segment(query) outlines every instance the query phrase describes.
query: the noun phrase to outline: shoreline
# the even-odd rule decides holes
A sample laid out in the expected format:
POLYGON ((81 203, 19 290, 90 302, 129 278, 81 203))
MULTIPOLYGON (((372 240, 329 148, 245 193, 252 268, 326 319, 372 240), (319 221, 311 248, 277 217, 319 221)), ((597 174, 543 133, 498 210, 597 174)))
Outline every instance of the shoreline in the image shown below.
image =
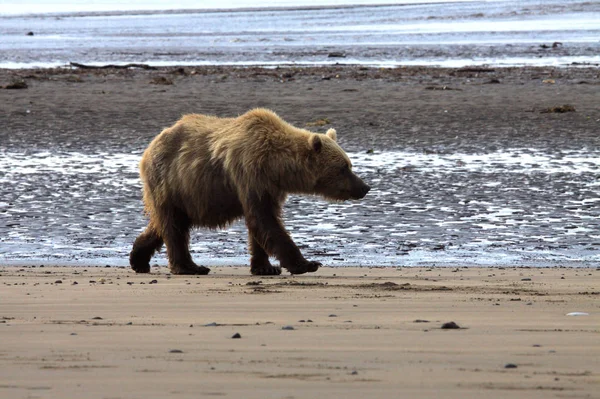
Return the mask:
POLYGON ((65 69, 71 70, 78 69, 119 69, 131 65, 130 69, 150 69, 154 70, 174 68, 243 68, 281 69, 334 68, 338 67, 347 68, 387 69, 404 68, 452 69, 539 68, 597 68, 600 64, 600 56, 595 61, 586 56, 578 56, 547 58, 543 61, 518 57, 505 59, 457 60, 432 60, 392 61, 388 60, 382 61, 367 60, 363 61, 350 59, 342 61, 333 56, 331 61, 297 62, 291 61, 287 62, 275 61, 270 62, 260 61, 253 62, 249 61, 228 62, 210 61, 162 61, 158 60, 130 61, 123 61, 114 63, 96 62, 77 63, 72 61, 67 63, 55 62, 38 64, 34 62, 26 63, 9 62, 0 64, 0 70, 42 70, 65 69), (72 64, 84 64, 85 68, 76 67, 72 64))

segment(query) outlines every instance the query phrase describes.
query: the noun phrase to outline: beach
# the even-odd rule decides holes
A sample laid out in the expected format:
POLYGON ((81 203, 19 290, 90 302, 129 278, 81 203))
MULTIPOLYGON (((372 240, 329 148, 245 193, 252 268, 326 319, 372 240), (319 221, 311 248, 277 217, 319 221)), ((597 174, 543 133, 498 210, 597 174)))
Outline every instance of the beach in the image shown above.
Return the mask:
POLYGON ((384 1, 228 0, 203 2, 151 0, 55 3, 36 0, 27 3, 8 1, 0 8, 0 235, 0 398, 349 398, 600 398, 600 290, 600 140, 599 3, 586 1, 384 1), (222 230, 194 230, 190 247, 195 263, 212 268, 208 276, 171 276, 164 250, 153 257, 151 274, 135 274, 127 265, 132 243, 146 225, 138 165, 144 150, 155 136, 187 113, 234 117, 256 107, 267 107, 295 126, 323 134, 333 127, 356 172, 372 189, 361 201, 331 202, 308 196, 290 195, 283 209, 284 225, 306 258, 325 264, 315 273, 266 277, 250 276, 246 226, 242 219, 222 230))
POLYGON ((0 397, 15 398, 190 398, 207 397, 282 398, 331 397, 362 398, 417 397, 421 398, 508 397, 545 398, 597 398, 599 382, 599 269, 553 268, 325 268, 307 276, 250 277, 247 268, 216 267, 209 276, 172 276, 162 266, 149 275, 138 275, 126 268, 72 267, 3 267, 0 271, 1 296, 0 305, 0 397), (460 328, 441 328, 452 321, 460 328))

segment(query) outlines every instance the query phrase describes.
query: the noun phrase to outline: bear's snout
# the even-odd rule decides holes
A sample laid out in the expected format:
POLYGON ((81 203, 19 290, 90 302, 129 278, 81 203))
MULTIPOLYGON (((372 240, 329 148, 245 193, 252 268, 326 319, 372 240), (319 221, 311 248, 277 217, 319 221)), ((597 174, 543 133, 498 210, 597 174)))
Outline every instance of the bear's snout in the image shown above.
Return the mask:
POLYGON ((363 182, 360 178, 356 177, 356 181, 351 192, 352 199, 361 199, 365 197, 366 195, 370 190, 370 186, 363 182))

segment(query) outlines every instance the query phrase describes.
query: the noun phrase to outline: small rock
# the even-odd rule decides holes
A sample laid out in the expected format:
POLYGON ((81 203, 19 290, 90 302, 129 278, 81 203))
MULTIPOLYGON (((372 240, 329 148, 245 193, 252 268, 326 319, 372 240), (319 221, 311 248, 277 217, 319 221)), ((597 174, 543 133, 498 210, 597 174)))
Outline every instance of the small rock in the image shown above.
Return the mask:
POLYGON ((358 372, 355 370, 350 373, 352 375, 358 375, 358 372))
POLYGON ((215 322, 213 322, 211 323, 204 324, 205 327, 215 327, 221 325, 215 322))
POLYGON ((504 368, 509 369, 516 369, 518 366, 516 364, 512 363, 507 363, 504 367, 504 368))
POLYGON ((173 85, 173 81, 170 79, 166 77, 162 76, 156 76, 158 77, 154 77, 150 82, 151 84, 160 85, 173 85))
POLYGON ((414 319, 414 323, 428 323, 431 321, 422 319, 416 319, 415 321, 414 319))
POLYGON ((92 320, 103 320, 103 318, 98 316, 94 317, 93 316, 92 320))
POLYGON ((21 89, 27 89, 28 87, 27 83, 24 80, 20 79, 21 80, 16 80, 9 84, 3 87, 6 89, 16 90, 21 89))
POLYGON ((230 338, 235 339, 240 339, 241 337, 242 336, 238 333, 236 333, 230 338))
POLYGON ((56 279, 55 284, 62 284, 62 280, 57 280, 56 279))
POLYGON ((74 336, 78 335, 76 334, 78 333, 74 333, 74 332, 69 335, 74 336))
POLYGON ((30 31, 25 35, 30 36, 34 36, 34 32, 32 31, 30 31))
POLYGON ((159 282, 155 279, 151 281, 150 280, 149 284, 156 284, 159 282))
POLYGON ((128 322, 128 323, 125 324, 127 325, 133 325, 133 323, 132 322, 128 322))
POLYGON ((521 281, 532 281, 532 279, 530 278, 522 278, 521 281))
POLYGON ((294 330, 296 329, 292 326, 289 325, 287 326, 282 327, 282 330, 294 330))
POLYGON ((171 353, 185 353, 182 350, 178 349, 172 349, 168 352, 171 353))
POLYGON ((335 314, 331 314, 327 317, 339 317, 335 314))
POLYGON ((455 322, 451 321, 451 322, 444 323, 441 327, 441 329, 460 329, 461 327, 457 324, 455 322))
POLYGON ((564 104, 566 105, 551 107, 543 110, 539 112, 543 113, 559 113, 576 112, 576 110, 574 106, 568 104, 564 104))

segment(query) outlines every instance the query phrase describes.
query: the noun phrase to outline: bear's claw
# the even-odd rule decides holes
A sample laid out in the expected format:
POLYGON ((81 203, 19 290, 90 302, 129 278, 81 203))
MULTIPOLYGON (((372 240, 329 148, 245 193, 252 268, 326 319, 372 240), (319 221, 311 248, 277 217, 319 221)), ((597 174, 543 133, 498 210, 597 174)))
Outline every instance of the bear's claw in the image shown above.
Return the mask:
POLYGON ((170 269, 172 274, 181 275, 205 275, 209 274, 210 270, 209 268, 203 266, 191 265, 182 266, 178 265, 170 265, 170 269))
POLYGON ((132 264, 131 266, 133 270, 137 273, 150 273, 150 265, 148 264, 140 265, 132 264))
POLYGON ((286 268, 290 273, 294 275, 299 274, 303 274, 309 272, 315 272, 322 266, 322 262, 312 261, 306 261, 299 265, 295 265, 294 267, 286 267, 286 268))
POLYGON ((252 275, 261 275, 265 276, 270 275, 280 275, 281 273, 281 268, 269 265, 270 266, 252 267, 251 266, 251 271, 250 269, 252 275))

